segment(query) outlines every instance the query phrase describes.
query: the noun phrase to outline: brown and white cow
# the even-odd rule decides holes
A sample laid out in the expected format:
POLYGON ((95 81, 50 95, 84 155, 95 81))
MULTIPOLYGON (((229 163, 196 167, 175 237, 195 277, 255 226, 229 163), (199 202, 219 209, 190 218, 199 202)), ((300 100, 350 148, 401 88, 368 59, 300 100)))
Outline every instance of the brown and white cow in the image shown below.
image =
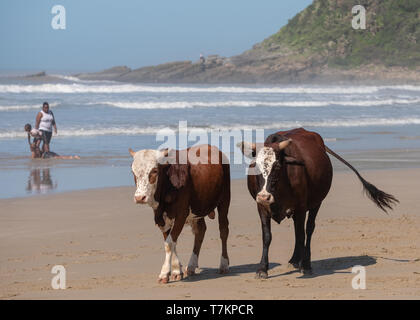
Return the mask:
POLYGON ((187 275, 193 275, 198 265, 198 257, 206 229, 205 217, 214 218, 214 211, 217 207, 222 250, 219 273, 227 273, 230 265, 227 251, 228 225, 228 211, 230 203, 230 169, 228 160, 218 148, 208 145, 201 145, 179 151, 175 150, 142 150, 135 152, 129 148, 129 151, 133 158, 132 167, 135 183, 137 188, 134 195, 134 201, 139 204, 146 204, 153 208, 155 222, 163 233, 166 256, 159 277, 159 283, 168 283, 170 274, 173 280, 181 280, 183 276, 182 267, 176 252, 176 242, 186 222, 190 223, 195 237, 193 251, 187 269, 187 275))
POLYGON ((279 223, 286 217, 294 219, 295 239, 295 248, 289 263, 305 273, 311 273, 311 239, 315 226, 315 219, 322 202, 329 192, 332 180, 333 172, 331 163, 327 153, 331 154, 354 171, 362 183, 365 191, 371 200, 382 210, 392 209, 392 205, 399 201, 396 198, 380 190, 362 178, 355 168, 327 147, 319 134, 300 128, 294 130, 278 132, 267 137, 263 145, 259 148, 254 144, 243 142, 238 145, 246 156, 251 158, 256 157, 249 167, 253 174, 248 174, 248 188, 251 195, 256 201, 262 227, 263 239, 263 250, 260 265, 257 271, 257 278, 267 278, 268 262, 268 252, 272 237, 271 232, 271 218, 279 223), (306 224, 306 245, 305 242, 305 224, 306 212, 309 212, 306 224))

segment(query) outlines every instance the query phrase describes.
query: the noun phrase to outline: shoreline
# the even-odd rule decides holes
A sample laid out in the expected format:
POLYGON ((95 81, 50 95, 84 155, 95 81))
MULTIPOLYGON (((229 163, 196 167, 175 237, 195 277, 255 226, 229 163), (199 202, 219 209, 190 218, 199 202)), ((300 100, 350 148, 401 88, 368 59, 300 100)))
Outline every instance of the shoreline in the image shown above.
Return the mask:
MULTIPOLYGON (((216 274, 221 249, 217 221, 205 219, 208 227, 199 260, 200 271, 196 276, 162 286, 156 280, 165 256, 161 232, 154 225, 152 208, 135 205, 132 199, 135 187, 108 188, 52 194, 40 197, 0 199, 0 299, 182 299, 384 299, 418 299, 420 295, 420 248, 418 236, 420 225, 420 204, 418 200, 418 182, 420 178, 420 169, 402 170, 364 171, 363 177, 381 189, 395 196, 401 201, 396 210, 386 215, 361 193, 361 184, 353 173, 335 173, 331 190, 320 210, 312 244, 314 276, 305 277, 286 266, 294 245, 293 221, 285 218, 280 225, 272 223, 273 239, 270 251, 269 279, 264 281, 253 279, 261 253, 261 228, 254 201, 249 194, 244 180, 232 180, 232 199, 229 213, 230 231, 228 242, 231 270, 226 276, 216 274), (55 265, 64 265, 67 273, 67 290, 53 290, 51 286, 51 268, 55 265), (361 265, 366 268, 367 290, 353 290, 351 286, 353 265, 361 265)), ((193 236, 189 227, 185 226, 178 241, 177 250, 183 266, 187 264, 193 246, 193 236)))
MULTIPOLYGON (((55 191, 43 194, 30 194, 22 196, 12 197, 0 198, 0 207, 3 201, 11 201, 20 200, 28 198, 38 198, 43 197, 45 198, 56 195, 70 195, 78 193, 97 191, 111 191, 114 189, 116 190, 133 188, 133 185, 127 185, 113 186, 95 187, 80 189, 57 191, 55 191)), ((379 173, 383 172, 387 173, 391 171, 396 171, 397 173, 415 170, 420 170, 420 165, 419 167, 401 168, 386 168, 388 169, 374 168, 360 170, 356 168, 362 176, 365 174, 370 172, 375 173, 379 173)), ((335 175, 350 174, 351 176, 352 172, 348 167, 344 167, 346 169, 342 170, 333 169, 333 180, 335 175)), ((242 182, 246 185, 246 178, 242 177, 237 177, 235 178, 231 177, 231 181, 242 182)))
MULTIPOLYGON (((3 158, 3 168, 0 168, 0 176, 1 180, 0 187, 3 191, 0 196, 0 200, 17 198, 19 199, 37 197, 50 194, 58 194, 76 191, 92 190, 119 187, 128 187, 132 185, 132 175, 130 171, 131 158, 124 156, 119 156, 108 159, 91 157, 85 159, 82 154, 82 160, 55 160, 27 161, 26 158, 14 161, 3 158)), ((396 170, 400 171, 416 169, 420 168, 420 149, 379 149, 377 150, 364 150, 354 151, 348 150, 336 151, 342 156, 360 172, 375 172, 396 170)), ((237 180, 246 179, 246 164, 231 165, 231 180, 237 180)), ((350 169, 332 156, 333 173, 351 173, 350 169)), ((327 143, 333 150, 337 150, 332 143, 327 143)))

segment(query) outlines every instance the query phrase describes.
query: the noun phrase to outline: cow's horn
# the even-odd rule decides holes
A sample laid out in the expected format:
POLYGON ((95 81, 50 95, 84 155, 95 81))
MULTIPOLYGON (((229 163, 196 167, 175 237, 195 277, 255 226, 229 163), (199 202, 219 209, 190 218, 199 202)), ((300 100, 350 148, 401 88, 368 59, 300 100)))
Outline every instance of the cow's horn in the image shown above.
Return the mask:
POLYGON ((128 150, 131 156, 134 157, 136 153, 137 152, 134 152, 130 147, 129 150, 128 150))
POLYGON ((281 141, 279 144, 279 150, 282 150, 286 148, 292 141, 291 139, 287 139, 289 140, 281 141))

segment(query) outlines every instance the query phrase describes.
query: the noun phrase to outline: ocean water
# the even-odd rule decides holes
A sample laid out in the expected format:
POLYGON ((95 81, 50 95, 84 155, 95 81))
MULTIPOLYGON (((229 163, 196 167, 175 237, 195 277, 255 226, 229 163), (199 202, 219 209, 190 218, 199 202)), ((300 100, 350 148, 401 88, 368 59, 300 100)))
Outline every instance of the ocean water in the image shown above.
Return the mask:
MULTIPOLYGON (((158 148, 163 142, 156 139, 156 132, 165 128, 178 132, 179 121, 186 121, 189 130, 200 129, 210 132, 216 130, 247 130, 253 132, 260 130, 264 136, 277 131, 300 127, 315 131, 321 134, 329 147, 340 153, 360 169, 376 169, 420 167, 420 86, 409 85, 387 86, 312 86, 300 85, 277 86, 209 85, 157 85, 129 84, 106 81, 83 81, 73 77, 57 75, 57 81, 46 83, 4 77, 0 79, 0 198, 16 197, 91 188, 133 185, 130 167, 131 161, 127 149, 158 148), (53 137, 50 149, 61 155, 79 155, 82 160, 31 160, 23 126, 26 122, 34 125, 35 117, 44 101, 48 101, 57 121, 58 135, 53 137)), ((233 166, 233 178, 245 177, 245 164, 233 166)), ((223 150, 233 156, 233 139, 229 149, 223 150)), ((334 162, 338 170, 345 168, 334 162)))

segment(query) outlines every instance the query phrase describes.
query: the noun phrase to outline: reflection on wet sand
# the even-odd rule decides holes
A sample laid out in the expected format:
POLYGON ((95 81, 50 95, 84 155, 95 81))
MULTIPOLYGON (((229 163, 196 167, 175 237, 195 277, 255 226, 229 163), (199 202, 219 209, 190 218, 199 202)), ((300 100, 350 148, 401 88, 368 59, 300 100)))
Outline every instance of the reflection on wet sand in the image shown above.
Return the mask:
POLYGON ((39 194, 44 194, 48 193, 57 188, 57 182, 54 183, 51 177, 50 170, 49 168, 41 169, 37 168, 31 170, 29 175, 26 189, 28 193, 39 194))

